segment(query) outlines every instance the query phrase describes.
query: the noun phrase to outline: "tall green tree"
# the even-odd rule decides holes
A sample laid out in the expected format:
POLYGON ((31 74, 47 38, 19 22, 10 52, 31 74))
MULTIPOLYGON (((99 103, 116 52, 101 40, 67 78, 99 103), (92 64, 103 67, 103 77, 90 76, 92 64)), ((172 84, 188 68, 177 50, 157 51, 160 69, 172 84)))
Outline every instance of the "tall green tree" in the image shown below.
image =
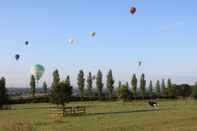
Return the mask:
POLYGON ((122 99, 124 101, 128 100, 130 96, 130 92, 128 86, 129 85, 123 84, 125 85, 121 85, 117 90, 117 96, 120 98, 118 99, 122 99))
POLYGON ((153 93, 153 85, 152 81, 150 81, 149 88, 149 95, 152 99, 153 93))
POLYGON ((77 78, 78 82, 77 82, 80 93, 81 100, 83 100, 84 96, 84 92, 85 82, 84 74, 83 70, 80 70, 78 76, 78 80, 77 78))
POLYGON ((6 105, 8 98, 8 97, 6 89, 6 81, 4 77, 3 76, 0 80, 0 108, 2 108, 5 103, 6 105))
POLYGON ((165 79, 162 79, 161 88, 161 90, 162 94, 161 92, 162 96, 165 96, 163 97, 167 96, 167 91, 165 83, 165 79))
POLYGON ((122 82, 120 81, 119 80, 118 85, 116 90, 116 94, 118 97, 118 92, 122 85, 122 82))
POLYGON ((68 75, 64 81, 60 81, 60 78, 58 70, 55 70, 53 73, 53 77, 52 88, 51 97, 52 103, 59 105, 61 105, 63 110, 65 109, 64 106, 65 106, 65 102, 69 102, 72 95, 72 87, 70 83, 70 78, 68 75))
POLYGON ((70 78, 69 74, 66 78, 65 83, 69 86, 71 86, 70 78))
POLYGON ((112 97, 114 86, 114 82, 115 82, 113 78, 112 71, 111 69, 110 69, 107 75, 107 82, 106 86, 108 90, 109 94, 109 99, 111 100, 113 96, 112 97))
POLYGON ((43 82, 43 83, 42 87, 45 94, 48 92, 48 88, 47 90, 48 87, 46 82, 43 82))
POLYGON ((58 98, 59 88, 58 90, 59 86, 58 88, 60 82, 60 78, 58 70, 56 69, 53 73, 53 80, 51 88, 51 102, 54 103, 58 104, 59 102, 58 103, 58 98))
POLYGON ((103 84, 102 80, 103 76, 102 77, 102 72, 100 70, 97 72, 96 81, 96 85, 98 93, 98 96, 99 100, 102 100, 102 94, 103 84))
POLYGON ((172 91, 171 87, 172 89, 172 84, 171 79, 168 79, 167 82, 167 86, 166 93, 168 97, 171 97, 172 93, 171 91, 172 91))
POLYGON ((87 86, 88 94, 89 97, 93 96, 92 90, 93 86, 93 78, 91 72, 89 72, 86 82, 87 82, 87 86))
POLYGON ((69 74, 66 78, 65 82, 64 80, 65 88, 65 101, 68 102, 69 102, 71 97, 72 97, 73 90, 73 86, 72 88, 70 81, 70 77, 69 74))
POLYGON ((161 95, 161 89, 160 82, 161 81, 157 80, 155 88, 156 89, 156 93, 157 97, 160 97, 161 95))
POLYGON ((137 79, 136 74, 133 74, 131 82, 132 88, 132 92, 135 99, 136 99, 137 95, 137 79))
POLYGON ((197 99, 197 82, 196 82, 192 89, 192 97, 195 99, 197 99))
POLYGON ((141 95, 143 99, 145 98, 145 94, 146 90, 145 92, 146 84, 145 75, 143 74, 141 75, 140 84, 140 89, 141 95))
POLYGON ((188 85, 189 84, 185 84, 177 85, 173 84, 172 86, 175 88, 176 92, 176 97, 184 97, 182 98, 190 97, 192 94, 192 86, 188 85))
POLYGON ((67 91, 66 91, 68 88, 65 82, 59 82, 56 86, 55 91, 54 89, 55 92, 53 98, 54 96, 54 103, 58 105, 60 105, 64 108, 61 109, 64 109, 65 103, 67 100, 68 96, 67 95, 67 91))
POLYGON ((129 90, 129 83, 127 81, 125 84, 128 88, 129 90))
POLYGON ((32 74, 31 76, 30 85, 32 97, 35 97, 36 87, 36 81, 34 76, 32 74))
POLYGON ((60 80, 59 71, 56 69, 53 73, 53 78, 52 87, 54 87, 54 88, 59 84, 60 80))
POLYGON ((171 97, 169 98, 175 97, 176 93, 176 89, 175 88, 172 84, 171 79, 168 79, 167 83, 168 97, 171 97))
POLYGON ((121 81, 119 81, 118 83, 118 87, 119 89, 122 85, 121 81))

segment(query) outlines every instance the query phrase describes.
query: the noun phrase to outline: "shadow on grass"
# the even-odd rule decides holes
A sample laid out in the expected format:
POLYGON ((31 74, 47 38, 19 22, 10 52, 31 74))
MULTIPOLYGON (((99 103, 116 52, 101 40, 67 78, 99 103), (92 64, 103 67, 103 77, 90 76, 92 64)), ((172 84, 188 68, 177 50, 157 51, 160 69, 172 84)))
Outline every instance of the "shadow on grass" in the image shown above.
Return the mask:
POLYGON ((91 115, 89 116, 94 115, 113 115, 118 114, 116 115, 121 114, 127 114, 131 113, 144 112, 155 112, 167 110, 171 110, 169 108, 167 109, 142 109, 134 110, 126 111, 112 112, 108 112, 94 113, 88 113, 85 115, 91 115))
POLYGON ((57 107, 53 106, 50 106, 52 107, 20 107, 10 109, 12 110, 25 110, 38 109, 52 109, 57 107))

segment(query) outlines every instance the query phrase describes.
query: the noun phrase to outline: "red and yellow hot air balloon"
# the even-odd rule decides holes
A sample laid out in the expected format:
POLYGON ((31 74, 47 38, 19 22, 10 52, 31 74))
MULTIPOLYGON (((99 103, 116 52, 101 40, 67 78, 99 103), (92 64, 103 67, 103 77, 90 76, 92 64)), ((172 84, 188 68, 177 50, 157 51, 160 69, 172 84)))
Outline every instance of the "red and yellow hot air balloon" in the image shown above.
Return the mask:
POLYGON ((133 16, 136 12, 136 7, 132 6, 134 7, 130 7, 129 10, 129 11, 133 16))

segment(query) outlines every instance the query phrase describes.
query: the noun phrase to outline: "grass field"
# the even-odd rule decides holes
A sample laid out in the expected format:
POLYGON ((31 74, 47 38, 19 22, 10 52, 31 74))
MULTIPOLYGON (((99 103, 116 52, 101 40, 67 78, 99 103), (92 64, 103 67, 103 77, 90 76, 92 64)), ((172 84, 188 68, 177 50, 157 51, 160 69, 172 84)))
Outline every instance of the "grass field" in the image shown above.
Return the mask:
MULTIPOLYGON (((21 131, 31 131, 30 128, 36 131, 197 131, 197 101, 187 100, 189 101, 159 101, 160 107, 157 109, 152 109, 145 101, 129 102, 124 103, 122 102, 77 102, 68 104, 67 106, 71 106, 84 105, 87 107, 87 115, 81 116, 70 117, 66 117, 61 119, 54 118, 49 115, 50 110, 46 107, 50 107, 54 105, 44 103, 42 104, 33 104, 13 105, 14 110, 0 111, 0 131, 10 130, 10 128, 14 128, 18 124, 22 126, 27 129, 21 131)), ((14 131, 19 131, 15 129, 14 131)))

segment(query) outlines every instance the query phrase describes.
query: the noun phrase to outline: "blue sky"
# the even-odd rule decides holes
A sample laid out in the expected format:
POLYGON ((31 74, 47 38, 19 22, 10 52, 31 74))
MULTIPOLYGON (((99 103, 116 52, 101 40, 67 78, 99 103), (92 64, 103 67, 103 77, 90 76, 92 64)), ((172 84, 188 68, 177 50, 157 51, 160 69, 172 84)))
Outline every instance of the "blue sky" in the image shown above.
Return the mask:
POLYGON ((112 69, 116 80, 128 81, 133 73, 141 74, 143 71, 146 75, 148 80, 153 80, 171 77, 174 83, 194 83, 197 79, 197 63, 196 59, 197 53, 197 36, 197 15, 196 0, 117 0, 1 0, 0 7, 0 58, 1 62, 0 67, 0 75, 6 77, 8 86, 27 86, 29 82, 30 70, 31 65, 39 63, 45 66, 46 71, 42 79, 46 81, 50 84, 52 71, 58 68, 63 79, 67 74, 71 75, 73 84, 75 84, 77 74, 80 69, 84 69, 86 74, 90 71, 94 74, 101 69, 105 78, 108 69, 112 69), (136 6, 138 12, 133 16, 128 13, 129 6, 136 6), (66 42, 70 35, 76 37, 76 44, 70 45, 66 42), (13 55, 17 53, 21 54, 21 61, 15 61, 13 55), (88 33, 93 31, 97 32, 96 38, 91 38, 88 33), (137 61, 143 61, 143 67, 137 67, 137 61), (23 44, 27 40, 31 43, 28 47, 23 44))

